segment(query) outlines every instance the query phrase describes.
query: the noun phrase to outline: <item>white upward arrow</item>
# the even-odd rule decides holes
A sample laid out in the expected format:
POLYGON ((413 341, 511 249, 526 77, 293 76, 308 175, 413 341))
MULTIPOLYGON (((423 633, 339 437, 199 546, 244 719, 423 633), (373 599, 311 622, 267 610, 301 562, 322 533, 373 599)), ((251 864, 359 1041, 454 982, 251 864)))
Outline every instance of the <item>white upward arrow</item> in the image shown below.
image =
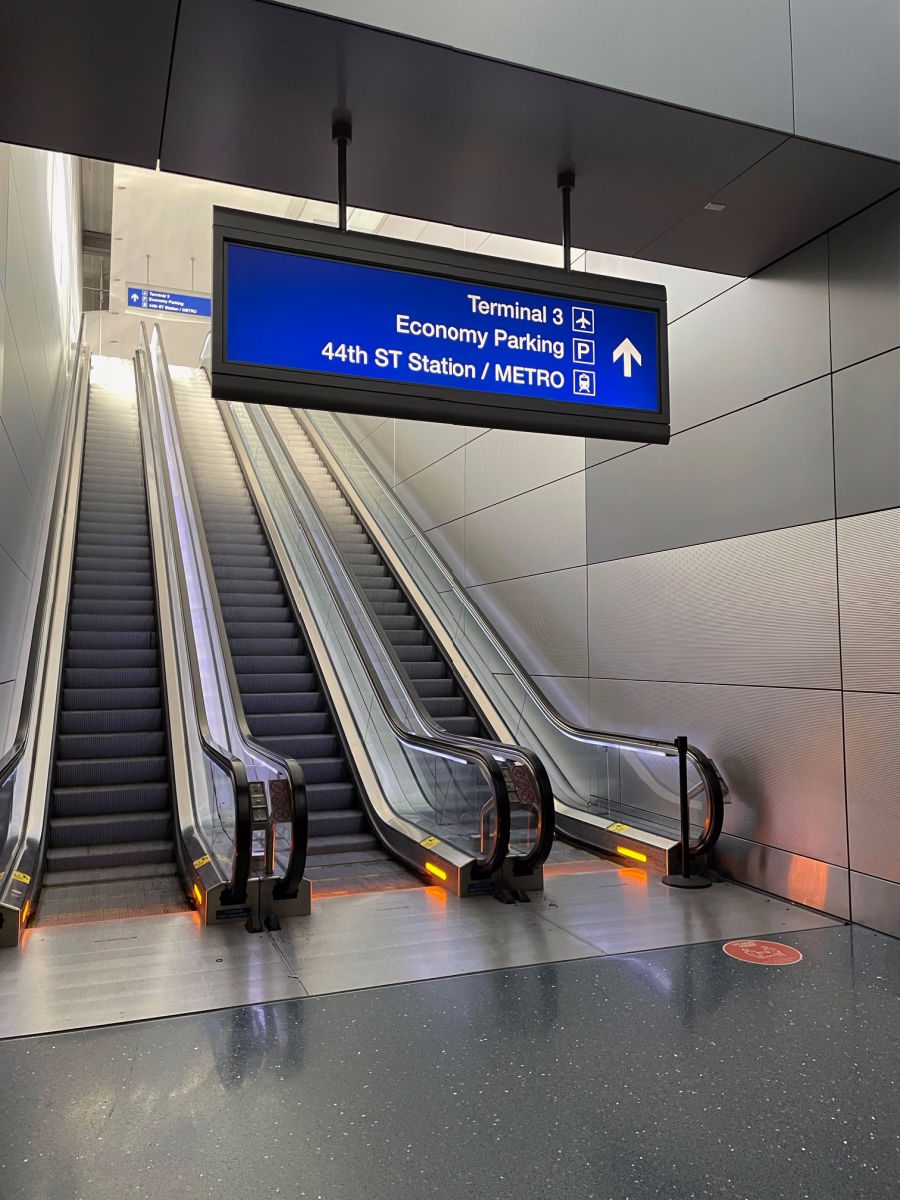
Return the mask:
POLYGON ((140 298, 138 294, 136 293, 132 293, 131 298, 133 302, 137 302, 140 298))
POLYGON ((642 366, 642 359, 640 353, 630 340, 626 337, 615 349, 613 353, 613 363, 617 362, 621 358, 623 362, 624 377, 629 378, 632 376, 632 361, 636 362, 638 366, 642 366))

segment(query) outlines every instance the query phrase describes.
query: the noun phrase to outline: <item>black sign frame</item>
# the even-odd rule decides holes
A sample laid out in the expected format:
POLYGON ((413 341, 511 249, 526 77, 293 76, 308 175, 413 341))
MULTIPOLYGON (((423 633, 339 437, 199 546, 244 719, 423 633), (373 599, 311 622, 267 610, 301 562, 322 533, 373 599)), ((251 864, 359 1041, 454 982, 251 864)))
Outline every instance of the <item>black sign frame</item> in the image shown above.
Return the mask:
POLYGON ((650 443, 668 443, 670 435, 666 288, 660 285, 583 273, 440 248, 372 235, 352 233, 299 221, 218 207, 214 208, 213 241, 212 386, 215 396, 224 399, 372 415, 650 443), (271 367, 229 361, 226 356, 227 252, 229 242, 441 278, 478 286, 505 288, 573 301, 641 308, 657 312, 660 412, 650 412, 449 388, 437 385, 344 377, 330 373, 271 367))

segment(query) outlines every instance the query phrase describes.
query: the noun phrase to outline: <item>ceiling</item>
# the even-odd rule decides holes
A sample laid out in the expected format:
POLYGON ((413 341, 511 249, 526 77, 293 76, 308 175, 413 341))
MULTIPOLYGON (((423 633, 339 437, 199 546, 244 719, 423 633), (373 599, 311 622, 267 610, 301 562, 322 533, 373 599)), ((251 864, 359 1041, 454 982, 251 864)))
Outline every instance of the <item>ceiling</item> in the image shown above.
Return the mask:
POLYGON ((577 174, 573 215, 573 241, 592 250, 740 275, 750 274, 900 186, 900 164, 260 0, 82 0, 44 0, 0 8, 0 139, 86 155, 292 195, 334 201, 336 190, 335 154, 330 134, 335 111, 353 114, 349 180, 351 202, 368 209, 546 242, 559 239, 558 170, 572 165, 577 174), (708 211, 710 200, 726 207, 708 211))

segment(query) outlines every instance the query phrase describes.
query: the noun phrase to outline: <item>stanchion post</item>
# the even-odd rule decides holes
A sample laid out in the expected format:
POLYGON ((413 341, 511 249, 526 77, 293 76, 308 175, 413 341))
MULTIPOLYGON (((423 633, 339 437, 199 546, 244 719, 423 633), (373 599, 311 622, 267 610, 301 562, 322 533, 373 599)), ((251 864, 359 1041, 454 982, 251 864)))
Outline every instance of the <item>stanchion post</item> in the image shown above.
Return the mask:
POLYGON ((679 799, 681 838, 681 874, 664 876, 662 882, 668 886, 683 888, 705 888, 711 886, 711 881, 708 877, 691 874, 690 853, 690 815, 688 787, 688 737, 680 736, 675 739, 678 758, 679 799))

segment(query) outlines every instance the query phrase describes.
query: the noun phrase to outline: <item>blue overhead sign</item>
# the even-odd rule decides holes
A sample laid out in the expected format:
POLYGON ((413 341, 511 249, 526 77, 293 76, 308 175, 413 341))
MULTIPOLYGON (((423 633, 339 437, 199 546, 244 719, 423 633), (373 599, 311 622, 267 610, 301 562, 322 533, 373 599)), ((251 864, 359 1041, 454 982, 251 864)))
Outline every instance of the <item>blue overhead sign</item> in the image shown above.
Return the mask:
POLYGON ((216 318, 214 323, 213 384, 221 396, 429 419, 654 441, 668 441, 668 400, 665 361, 665 296, 664 289, 458 254, 450 256, 380 239, 342 234, 246 215, 248 221, 265 222, 295 236, 299 247, 260 244, 260 237, 241 241, 217 225, 216 318), (511 286, 523 278, 534 286, 511 286))
POLYGON ((172 292, 167 290, 142 286, 132 285, 128 287, 127 304, 129 309, 139 309, 170 314, 210 318, 212 302, 210 297, 192 294, 172 292))

